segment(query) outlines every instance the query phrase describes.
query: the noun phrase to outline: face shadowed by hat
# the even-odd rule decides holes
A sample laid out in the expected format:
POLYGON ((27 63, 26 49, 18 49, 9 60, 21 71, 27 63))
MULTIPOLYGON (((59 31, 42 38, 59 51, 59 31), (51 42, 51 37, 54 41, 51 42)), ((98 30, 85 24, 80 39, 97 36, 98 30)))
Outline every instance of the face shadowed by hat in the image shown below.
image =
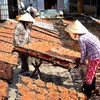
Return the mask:
POLYGON ((76 20, 77 21, 72 22, 72 24, 68 25, 65 29, 66 32, 76 34, 86 34, 84 33, 88 32, 88 28, 87 30, 84 25, 82 25, 80 21, 76 20))

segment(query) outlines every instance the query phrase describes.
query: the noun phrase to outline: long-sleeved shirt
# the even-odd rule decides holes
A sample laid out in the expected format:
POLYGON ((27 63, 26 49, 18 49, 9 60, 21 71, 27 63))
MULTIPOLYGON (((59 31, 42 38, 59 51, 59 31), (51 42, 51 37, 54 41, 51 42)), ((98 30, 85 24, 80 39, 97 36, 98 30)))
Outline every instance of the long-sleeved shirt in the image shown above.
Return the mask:
POLYGON ((14 35, 14 45, 16 46, 17 45, 21 46, 29 43, 30 41, 30 30, 27 26, 26 28, 26 30, 24 26, 20 21, 16 26, 15 29, 13 37, 14 35))
POLYGON ((88 32, 84 34, 79 36, 79 41, 78 41, 80 46, 81 54, 81 59, 80 61, 82 64, 87 56, 88 59, 95 60, 100 58, 100 42, 98 38, 96 36, 89 32, 88 32))

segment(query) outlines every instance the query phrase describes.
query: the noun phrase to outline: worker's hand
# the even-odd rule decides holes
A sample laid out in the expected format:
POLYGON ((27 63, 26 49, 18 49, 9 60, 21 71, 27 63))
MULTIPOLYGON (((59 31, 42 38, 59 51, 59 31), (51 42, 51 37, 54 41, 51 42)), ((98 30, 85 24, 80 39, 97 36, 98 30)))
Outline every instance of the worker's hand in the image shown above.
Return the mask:
POLYGON ((78 67, 79 69, 82 65, 86 65, 86 62, 82 62, 84 63, 79 63, 78 67))
POLYGON ((82 64, 83 63, 79 63, 78 67, 76 68, 80 68, 82 64))

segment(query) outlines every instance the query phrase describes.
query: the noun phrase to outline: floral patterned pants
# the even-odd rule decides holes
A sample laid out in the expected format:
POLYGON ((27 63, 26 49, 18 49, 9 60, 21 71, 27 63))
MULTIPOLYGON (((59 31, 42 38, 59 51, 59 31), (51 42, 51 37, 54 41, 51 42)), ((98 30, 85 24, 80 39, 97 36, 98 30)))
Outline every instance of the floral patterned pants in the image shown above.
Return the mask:
POLYGON ((90 85, 91 84, 94 77, 96 73, 96 71, 98 67, 98 66, 100 63, 100 59, 94 60, 90 60, 89 58, 88 63, 88 64, 86 68, 86 84, 90 85))

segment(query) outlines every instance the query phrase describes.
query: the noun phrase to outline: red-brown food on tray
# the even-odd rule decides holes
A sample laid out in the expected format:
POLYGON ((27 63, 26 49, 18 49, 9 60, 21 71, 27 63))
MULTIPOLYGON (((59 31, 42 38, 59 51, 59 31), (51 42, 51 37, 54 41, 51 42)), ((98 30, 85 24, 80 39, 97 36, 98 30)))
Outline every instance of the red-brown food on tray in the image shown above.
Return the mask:
POLYGON ((9 82, 12 81, 13 75, 13 66, 11 64, 4 62, 0 61, 0 78, 5 80, 9 82))
POLYGON ((16 53, 12 53, 13 47, 14 47, 13 44, 13 34, 14 30, 13 30, 15 25, 17 24, 15 23, 13 23, 9 21, 6 21, 5 23, 1 25, 0 30, 0 46, 1 44, 0 49, 0 61, 8 62, 9 63, 15 65, 17 65, 18 61, 18 60, 17 57, 18 59, 18 54, 16 53))
POLYGON ((21 88, 23 84, 19 83, 16 84, 16 85, 19 90, 21 88))
POLYGON ((14 55, 9 53, 4 52, 0 52, 0 61, 10 63, 12 65, 19 65, 17 64, 18 60, 18 56, 19 55, 15 54, 14 55), (10 58, 10 59, 9 60, 9 58, 10 58))
POLYGON ((0 80, 0 100, 6 100, 8 93, 8 83, 2 80, 0 80))
POLYGON ((25 84, 28 83, 33 83, 33 80, 31 78, 27 77, 21 77, 21 81, 25 83, 25 84))
POLYGON ((63 93, 63 92, 68 94, 69 90, 66 88, 62 86, 57 86, 59 92, 63 93))
POLYGON ((26 86, 31 90, 37 90, 38 86, 36 84, 28 83, 26 86))
POLYGON ((38 79, 39 80, 34 80, 34 84, 35 84, 40 87, 45 87, 45 84, 42 80, 38 79))
POLYGON ((58 90, 57 86, 55 84, 51 83, 47 82, 49 83, 46 83, 46 87, 49 89, 58 90))
POLYGON ((36 79, 38 80, 33 80, 33 83, 28 83, 31 81, 29 81, 25 84, 24 82, 20 81, 22 83, 17 83, 16 85, 18 89, 19 93, 19 99, 22 98, 24 98, 21 100, 24 100, 25 97, 32 98, 34 99, 32 100, 78 100, 80 97, 80 100, 82 99, 83 100, 88 100, 86 96, 82 93, 80 93, 73 89, 67 89, 66 87, 62 86, 56 85, 50 82, 46 82, 45 84, 45 82, 40 80, 41 79, 36 79), (37 84, 40 84, 38 83, 42 84, 41 86, 37 84))
MULTIPOLYGON (((24 48, 23 50, 22 48, 22 52, 26 52, 27 51, 23 51, 25 49, 30 49, 29 53, 30 52, 33 56, 34 55, 34 51, 32 54, 32 50, 37 50, 35 51, 42 52, 47 54, 51 54, 52 56, 64 58, 66 60, 72 60, 80 57, 80 53, 77 51, 71 50, 73 47, 74 46, 69 44, 72 44, 73 44, 73 40, 72 42, 71 39, 68 45, 70 45, 71 46, 67 48, 67 46, 65 47, 62 46, 63 44, 61 40, 61 38, 58 31, 48 30, 41 28, 40 28, 36 26, 32 26, 33 29, 32 30, 31 34, 32 38, 32 42, 29 44, 24 46, 24 48)), ((8 26, 8 28, 10 28, 14 29, 14 27, 16 24, 15 22, 7 21, 5 25, 3 26, 8 26)), ((45 55, 40 54, 39 57, 43 57, 48 59, 46 60, 50 60, 53 58, 49 57, 48 57, 45 55)), ((36 21, 39 21, 44 22, 48 24, 50 23, 51 24, 50 22, 36 18, 36 21)), ((74 44, 75 49, 77 49, 75 48, 79 49, 77 44, 74 44)), ((59 62, 60 63, 63 65, 63 64, 66 65, 66 61, 65 63, 63 62, 61 62, 63 63, 59 62)), ((11 31, 11 34, 13 34, 13 29, 12 31, 9 29, 7 29, 11 31)), ((70 21, 66 21, 69 23, 70 23, 70 21)), ((3 30, 4 32, 4 29, 3 30)), ((36 54, 35 55, 36 57, 36 54)))
POLYGON ((37 94, 36 96, 36 100, 46 100, 46 96, 42 94, 37 94))

